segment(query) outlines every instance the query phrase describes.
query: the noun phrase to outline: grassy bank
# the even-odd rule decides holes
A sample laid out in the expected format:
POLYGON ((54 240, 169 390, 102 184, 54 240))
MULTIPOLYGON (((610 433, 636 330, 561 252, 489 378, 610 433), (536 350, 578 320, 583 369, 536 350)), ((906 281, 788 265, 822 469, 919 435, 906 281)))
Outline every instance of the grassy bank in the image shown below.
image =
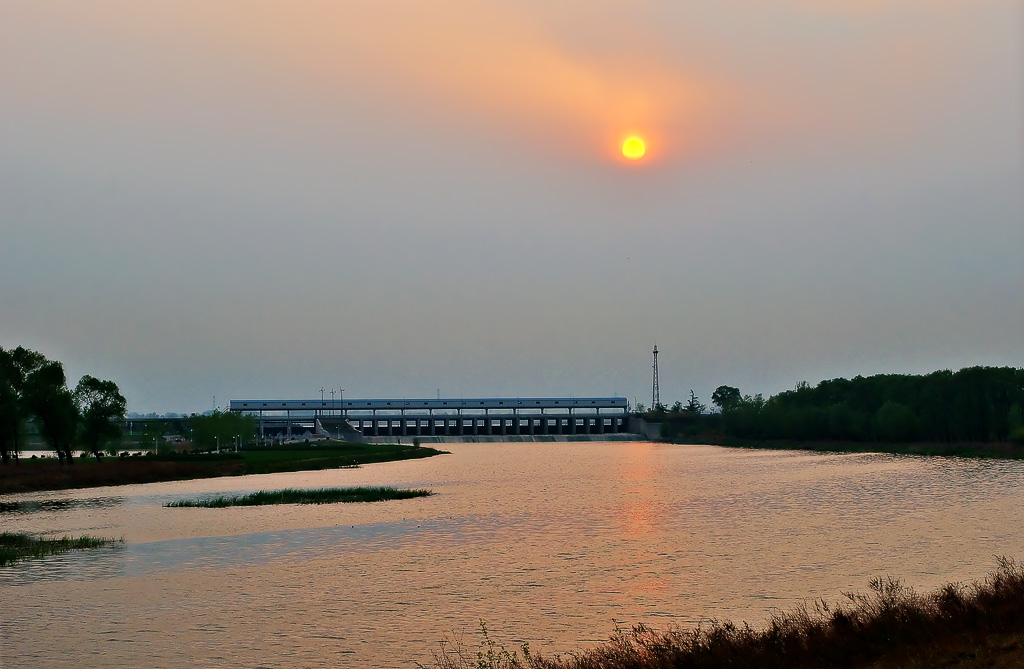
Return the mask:
POLYGON ((718 444, 727 447, 785 450, 807 450, 819 452, 856 453, 882 453, 954 457, 1009 459, 1024 459, 1024 445, 1007 442, 969 443, 932 443, 926 442, 904 443, 812 441, 805 442, 788 440, 755 441, 732 439, 721 439, 718 444))
POLYGON ((700 445, 714 445, 733 448, 780 450, 802 450, 832 453, 880 453, 956 457, 1004 459, 1024 459, 1024 445, 1012 442, 957 442, 949 443, 927 442, 868 442, 813 440, 808 441, 792 440, 757 440, 728 437, 718 433, 706 433, 694 435, 679 436, 665 441, 669 443, 700 445))
POLYGON ((74 538, 66 536, 58 539, 37 538, 28 534, 3 532, 0 536, 0 567, 9 565, 22 560, 42 557, 70 551, 97 548, 115 543, 114 540, 85 536, 74 538))
POLYGON ((509 651, 485 636, 482 648, 474 653, 459 643, 446 643, 433 655, 435 669, 708 669, 754 667, 766 669, 817 668, 884 669, 938 667, 1024 667, 1024 566, 1001 558, 997 571, 978 584, 951 584, 923 596, 893 580, 874 580, 867 595, 847 595, 847 600, 835 606, 821 602, 773 617, 762 629, 716 621, 693 628, 656 631, 640 625, 628 632, 618 632, 606 643, 593 649, 553 658, 531 655, 526 647, 509 651))
POLYGON ((77 459, 73 465, 63 467, 54 459, 21 459, 18 463, 0 467, 0 494, 155 482, 253 474, 329 469, 358 466, 363 464, 430 457, 445 452, 431 448, 394 444, 364 444, 336 441, 324 441, 317 444, 273 449, 247 450, 237 453, 207 454, 175 454, 120 458, 105 458, 101 463, 91 459, 77 459))
POLYGON ((255 506, 281 504, 317 504, 371 502, 413 498, 433 495, 432 491, 423 489, 398 489, 391 487, 375 486, 377 487, 364 487, 301 489, 285 489, 270 491, 260 491, 243 495, 220 495, 210 498, 190 500, 180 500, 167 503, 163 506, 174 508, 187 507, 220 508, 234 506, 255 506))

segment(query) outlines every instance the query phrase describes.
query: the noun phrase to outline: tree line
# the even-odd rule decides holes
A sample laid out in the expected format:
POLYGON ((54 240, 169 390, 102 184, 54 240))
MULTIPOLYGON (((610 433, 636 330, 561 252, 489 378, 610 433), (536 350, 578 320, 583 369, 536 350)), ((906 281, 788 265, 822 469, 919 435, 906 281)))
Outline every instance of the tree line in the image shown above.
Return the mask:
POLYGON ((171 419, 164 421, 148 421, 138 437, 139 446, 161 454, 166 448, 174 446, 164 444, 164 436, 175 429, 179 431, 187 430, 188 440, 193 450, 208 450, 233 448, 237 440, 240 446, 253 441, 257 437, 258 425, 255 417, 237 412, 223 411, 217 409, 211 413, 171 419))
MULTIPOLYGON (((714 414, 661 408, 661 412, 646 412, 648 417, 665 421, 667 437, 712 432, 743 439, 809 441, 975 443, 1002 442, 1024 442, 1024 369, 1009 367, 979 367, 956 371, 943 370, 924 375, 888 374, 826 380, 814 386, 802 381, 793 389, 769 397, 744 395, 734 386, 718 386, 711 399, 718 412, 714 414)), ((691 392, 691 405, 699 404, 691 392)))
POLYGON ((255 417, 238 412, 224 411, 219 410, 207 415, 193 415, 188 420, 190 431, 190 439, 195 446, 208 449, 221 448, 229 448, 238 438, 239 446, 255 439, 258 431, 258 424, 255 417))
POLYGON ((101 461, 105 445, 121 435, 119 420, 125 415, 126 401, 115 382, 84 375, 73 390, 68 387, 62 362, 47 359, 43 354, 19 346, 10 350, 0 349, 0 458, 5 465, 19 458, 27 424, 32 421, 40 436, 55 453, 62 464, 73 464, 73 449, 80 446, 101 461))

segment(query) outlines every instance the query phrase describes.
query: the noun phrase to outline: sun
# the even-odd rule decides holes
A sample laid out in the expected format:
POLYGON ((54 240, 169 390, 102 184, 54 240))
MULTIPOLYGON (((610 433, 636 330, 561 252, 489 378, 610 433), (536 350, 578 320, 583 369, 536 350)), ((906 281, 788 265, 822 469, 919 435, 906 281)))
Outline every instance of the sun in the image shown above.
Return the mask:
POLYGON ((644 140, 636 136, 630 136, 622 143, 622 155, 629 160, 639 160, 646 154, 646 146, 644 140))

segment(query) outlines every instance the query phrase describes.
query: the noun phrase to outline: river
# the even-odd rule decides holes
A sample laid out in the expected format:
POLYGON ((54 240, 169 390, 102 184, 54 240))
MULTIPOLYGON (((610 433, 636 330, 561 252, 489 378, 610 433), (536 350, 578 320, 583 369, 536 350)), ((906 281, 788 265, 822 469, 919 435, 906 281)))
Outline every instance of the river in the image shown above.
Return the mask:
POLYGON ((996 567, 996 556, 1024 557, 1024 462, 730 449, 709 446, 599 443, 448 444, 451 455, 351 469, 251 476, 7 496, 0 501, 39 501, 23 511, 0 513, 0 530, 124 537, 120 546, 35 560, 0 569, 0 666, 103 667, 408 667, 429 662, 439 639, 462 636, 475 653, 481 620, 502 643, 529 642, 532 650, 550 654, 586 647, 606 639, 616 627, 688 625, 712 618, 762 623, 770 614, 818 597, 837 602, 844 592, 866 592, 871 577, 891 575, 920 590, 982 577, 996 567), (214 493, 279 488, 369 484, 432 488, 432 497, 377 503, 213 509, 164 508, 166 501, 214 493))

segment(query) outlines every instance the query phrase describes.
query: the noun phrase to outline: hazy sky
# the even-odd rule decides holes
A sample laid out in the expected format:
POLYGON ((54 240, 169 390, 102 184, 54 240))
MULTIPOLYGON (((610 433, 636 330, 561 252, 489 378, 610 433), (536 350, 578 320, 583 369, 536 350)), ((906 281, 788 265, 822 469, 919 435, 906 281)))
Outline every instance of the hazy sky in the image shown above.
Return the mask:
POLYGON ((133 411, 194 411, 234 398, 319 397, 319 388, 345 387, 345 397, 620 395, 650 403, 651 347, 659 344, 662 400, 684 399, 692 387, 704 401, 720 383, 766 394, 825 378, 982 365, 1024 365, 1024 5, 1018 0, 365 0, 0 0, 0 347, 23 345, 65 362, 72 384, 85 372, 118 381, 133 411), (630 132, 647 138, 647 159, 627 164, 617 149, 630 132))

